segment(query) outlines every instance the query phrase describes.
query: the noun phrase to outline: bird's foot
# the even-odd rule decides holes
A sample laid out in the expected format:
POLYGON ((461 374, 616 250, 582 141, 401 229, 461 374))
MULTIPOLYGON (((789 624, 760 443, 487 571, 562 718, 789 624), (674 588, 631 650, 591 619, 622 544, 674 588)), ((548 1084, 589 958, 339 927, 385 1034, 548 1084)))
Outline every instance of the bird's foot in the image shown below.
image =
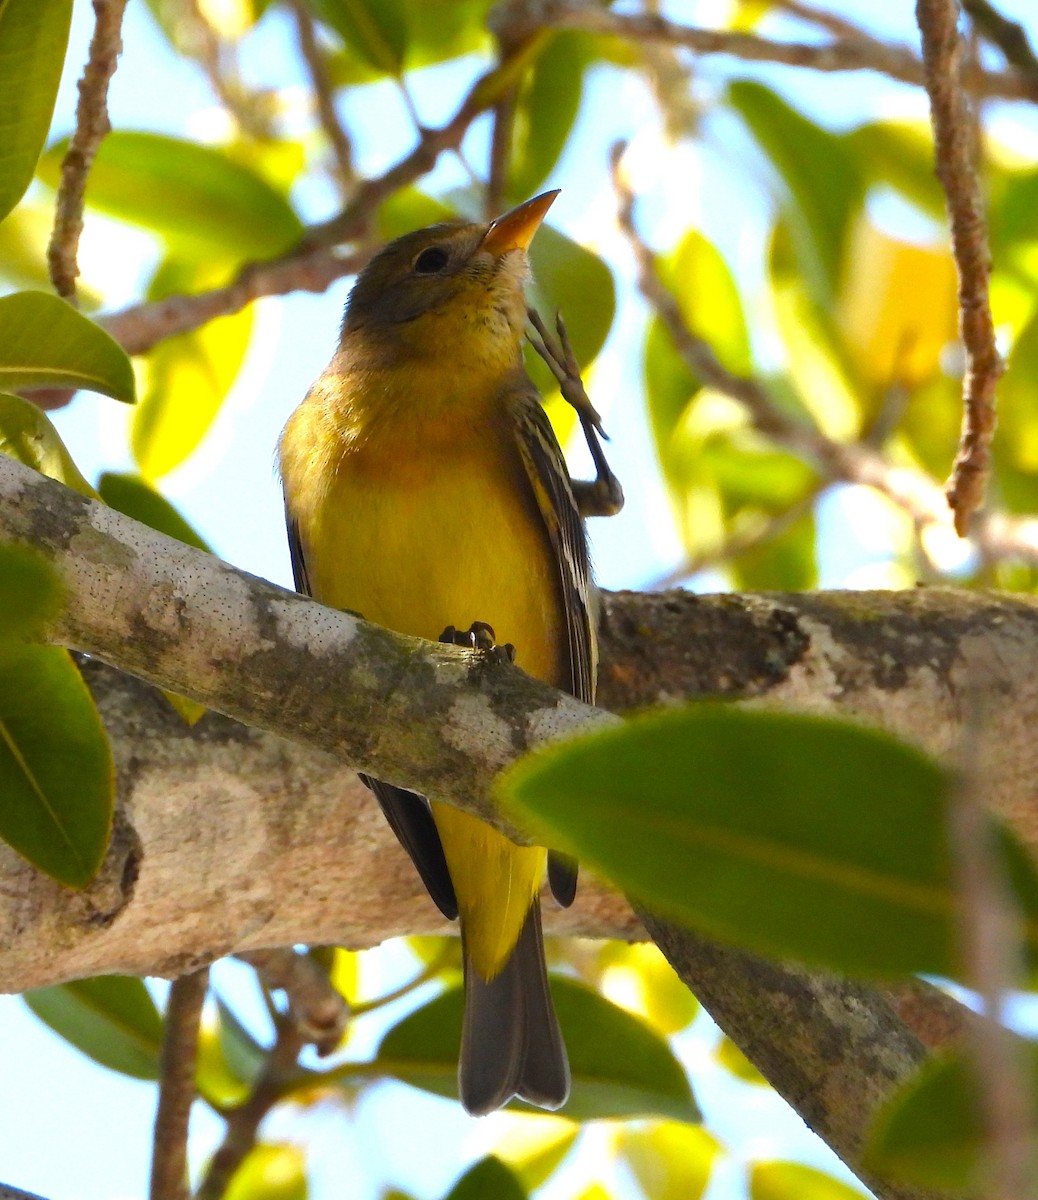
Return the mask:
POLYGON ((459 630, 453 626, 447 626, 438 639, 442 643, 451 644, 478 651, 491 661, 514 664, 516 651, 512 643, 497 644, 495 631, 487 622, 474 621, 467 630, 459 630))

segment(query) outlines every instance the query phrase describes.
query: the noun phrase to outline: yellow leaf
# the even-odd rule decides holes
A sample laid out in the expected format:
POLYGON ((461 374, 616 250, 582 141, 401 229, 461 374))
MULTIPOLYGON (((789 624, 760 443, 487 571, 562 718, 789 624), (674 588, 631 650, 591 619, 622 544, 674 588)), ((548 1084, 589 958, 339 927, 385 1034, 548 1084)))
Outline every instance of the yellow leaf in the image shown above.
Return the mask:
POLYGON ((854 232, 845 278, 838 303, 837 320, 847 344, 865 379, 883 390, 896 384, 912 390, 940 374, 942 353, 957 339, 957 278, 950 252, 945 248, 919 246, 893 237, 862 217, 854 232))

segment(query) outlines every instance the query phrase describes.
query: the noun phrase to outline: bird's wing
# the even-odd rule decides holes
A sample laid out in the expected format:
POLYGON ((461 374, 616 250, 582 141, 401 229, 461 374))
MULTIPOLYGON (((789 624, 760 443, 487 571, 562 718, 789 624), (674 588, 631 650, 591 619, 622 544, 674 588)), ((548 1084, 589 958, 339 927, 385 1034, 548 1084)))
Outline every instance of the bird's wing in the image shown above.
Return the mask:
MULTIPOLYGON (((373 791, 392 830, 411 859, 431 897, 445 917, 452 920, 458 917, 457 901, 441 843, 427 801, 420 795, 361 774, 360 779, 373 791)), ((286 526, 295 587, 300 594, 313 596, 308 573, 303 544, 298 523, 291 515, 286 506, 286 526)))
MULTIPOLYGON (((516 437, 519 451, 539 509, 549 535, 558 569, 567 626, 570 669, 570 692, 587 703, 594 703, 597 674, 597 641, 593 615, 590 558, 585 529, 572 489, 569 474, 562 451, 533 384, 518 396, 514 409, 516 437)), ((548 869, 549 883, 556 900, 565 907, 572 903, 575 894, 577 871, 576 861, 556 852, 550 852, 548 869)))

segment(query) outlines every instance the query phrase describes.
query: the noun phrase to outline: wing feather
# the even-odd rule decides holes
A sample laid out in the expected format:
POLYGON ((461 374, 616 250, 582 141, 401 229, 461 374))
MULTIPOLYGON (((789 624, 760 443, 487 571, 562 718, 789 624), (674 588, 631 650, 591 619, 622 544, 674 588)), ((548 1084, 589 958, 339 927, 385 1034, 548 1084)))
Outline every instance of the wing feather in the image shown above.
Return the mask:
MULTIPOLYGON (((569 691, 586 703, 594 703, 597 677, 597 643, 593 611, 593 586, 590 567, 590 556, 584 524, 574 494, 564 456, 533 384, 521 394, 513 414, 519 452, 549 536, 558 567, 563 606, 566 615, 570 670, 569 691)), ((567 908, 572 902, 576 891, 577 863, 571 858, 553 851, 549 853, 548 877, 551 890, 559 904, 567 908)))

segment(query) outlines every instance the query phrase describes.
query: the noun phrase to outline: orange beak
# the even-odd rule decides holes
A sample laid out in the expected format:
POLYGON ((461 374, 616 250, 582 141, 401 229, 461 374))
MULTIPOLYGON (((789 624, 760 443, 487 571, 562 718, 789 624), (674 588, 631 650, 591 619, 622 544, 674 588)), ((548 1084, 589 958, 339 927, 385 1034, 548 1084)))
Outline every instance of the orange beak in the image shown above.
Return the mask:
POLYGON ((499 257, 512 250, 526 250, 550 207, 559 194, 559 188, 542 194, 525 202, 493 221, 490 225, 482 243, 482 248, 499 257))

